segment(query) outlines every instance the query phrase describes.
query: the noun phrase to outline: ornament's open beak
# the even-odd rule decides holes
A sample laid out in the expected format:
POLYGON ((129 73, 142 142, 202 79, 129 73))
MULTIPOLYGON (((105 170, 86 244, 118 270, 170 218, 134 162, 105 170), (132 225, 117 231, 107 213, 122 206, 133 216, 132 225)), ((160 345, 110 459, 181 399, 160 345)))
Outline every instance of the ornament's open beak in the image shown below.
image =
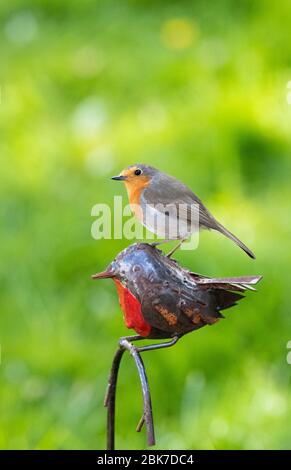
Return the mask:
POLYGON ((93 280, 94 279, 100 279, 113 278, 115 275, 114 271, 112 270, 110 266, 109 267, 106 271, 105 271, 98 273, 95 274, 91 276, 93 280))

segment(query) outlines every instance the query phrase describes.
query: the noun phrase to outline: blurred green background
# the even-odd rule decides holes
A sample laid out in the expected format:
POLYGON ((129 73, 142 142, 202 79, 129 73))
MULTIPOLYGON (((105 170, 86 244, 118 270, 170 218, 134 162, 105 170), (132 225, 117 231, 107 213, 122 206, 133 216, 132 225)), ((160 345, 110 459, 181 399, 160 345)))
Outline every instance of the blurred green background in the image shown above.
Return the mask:
MULTIPOLYGON (((104 449, 106 414, 102 404, 109 369, 118 337, 126 333, 112 281, 92 282, 89 275, 104 268, 119 251, 130 243, 126 240, 95 240, 91 237, 92 205, 107 201, 113 208, 113 195, 126 195, 123 186, 108 179, 128 164, 138 162, 152 164, 188 183, 218 218, 256 252, 257 260, 253 261, 227 239, 215 233, 201 233, 199 251, 179 251, 176 258, 190 269, 211 276, 261 274, 265 276, 256 293, 251 293, 218 324, 186 336, 175 348, 144 355, 152 392, 158 449, 234 449, 291 448, 291 399, 290 388, 291 365, 287 364, 287 341, 291 340, 290 283, 290 204, 291 82, 290 1, 176 1, 13 0, 0 4, 1 92, 0 121, 1 269, 1 294, 0 337, 2 357, 0 372, 0 448, 104 449)), ((134 433, 142 405, 138 379, 132 360, 126 356, 121 370, 117 408, 117 448, 146 448, 145 433, 134 433)))

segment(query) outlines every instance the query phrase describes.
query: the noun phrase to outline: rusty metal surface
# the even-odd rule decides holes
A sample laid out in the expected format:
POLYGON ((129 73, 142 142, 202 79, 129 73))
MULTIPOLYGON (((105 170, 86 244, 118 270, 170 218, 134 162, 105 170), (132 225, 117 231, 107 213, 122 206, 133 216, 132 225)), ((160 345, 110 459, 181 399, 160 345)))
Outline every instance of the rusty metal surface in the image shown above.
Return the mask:
MULTIPOLYGON (((113 360, 104 404, 108 408, 107 419, 107 450, 115 450, 115 411, 116 391, 119 368, 124 352, 128 351, 135 361, 141 384, 143 399, 143 411, 142 416, 135 431, 140 432, 143 426, 146 426, 148 447, 155 444, 155 436, 150 391, 144 364, 141 357, 140 353, 173 346, 183 335, 207 324, 211 325, 222 317, 220 311, 233 306, 243 297, 241 293, 249 289, 255 291, 254 287, 260 280, 262 276, 248 276, 224 278, 211 278, 186 270, 153 246, 143 243, 132 245, 121 252, 104 272, 91 276, 95 279, 113 278, 117 284, 134 296, 135 301, 132 305, 137 306, 145 320, 150 326, 150 334, 121 338, 113 360), (160 339, 171 338, 169 341, 137 347, 132 342, 147 338, 160 339)), ((126 307, 126 302, 121 305, 126 307)))
POLYGON ((182 335, 207 325, 215 324, 222 316, 221 311, 235 305, 242 297, 242 292, 249 290, 254 290, 254 286, 259 282, 261 276, 249 276, 226 278, 216 278, 212 279, 192 272, 182 267, 174 260, 166 256, 157 248, 145 243, 138 243, 132 245, 121 252, 104 272, 94 275, 93 279, 112 278, 118 279, 125 288, 129 290, 140 303, 142 315, 147 323, 152 327, 150 332, 146 337, 151 338, 169 338, 182 335))

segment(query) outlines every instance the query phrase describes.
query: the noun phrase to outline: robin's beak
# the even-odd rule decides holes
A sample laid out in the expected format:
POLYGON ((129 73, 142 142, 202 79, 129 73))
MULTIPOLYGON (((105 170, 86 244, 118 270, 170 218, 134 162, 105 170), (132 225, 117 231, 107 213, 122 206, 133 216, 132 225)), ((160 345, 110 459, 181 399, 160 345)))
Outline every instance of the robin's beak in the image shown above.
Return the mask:
POLYGON ((123 181, 127 179, 127 177, 123 175, 117 175, 119 176, 115 176, 111 177, 112 180, 121 181, 123 181))
POLYGON ((113 278, 115 276, 114 271, 109 268, 105 271, 98 273, 95 274, 91 276, 93 280, 94 279, 100 279, 113 278))

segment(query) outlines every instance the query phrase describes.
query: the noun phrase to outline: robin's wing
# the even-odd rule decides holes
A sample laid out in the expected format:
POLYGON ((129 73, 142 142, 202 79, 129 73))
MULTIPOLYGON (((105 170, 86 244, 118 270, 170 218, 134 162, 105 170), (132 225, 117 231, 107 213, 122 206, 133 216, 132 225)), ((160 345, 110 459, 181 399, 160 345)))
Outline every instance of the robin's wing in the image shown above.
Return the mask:
POLYGON ((147 322, 152 326, 164 332, 173 333, 177 332, 178 326, 177 326, 180 313, 177 300, 177 293, 175 296, 171 289, 160 284, 157 284, 144 292, 143 299, 141 299, 142 313, 146 322, 147 322))
POLYGON ((207 324, 211 324, 217 321, 222 316, 213 304, 212 299, 208 292, 204 291, 200 292, 197 298, 195 294, 183 289, 175 289, 170 286, 166 286, 159 284, 145 292, 141 300, 142 312, 145 321, 153 327, 170 334, 182 334, 201 327, 207 324))
MULTIPOLYGON (((173 211, 179 211, 179 222, 187 223, 185 232, 185 224, 178 233, 187 232, 194 233, 198 228, 198 211, 199 213, 199 226, 208 229, 216 230, 224 235, 235 243, 252 258, 255 258, 254 253, 238 238, 215 219, 201 201, 188 187, 171 176, 158 173, 153 179, 150 185, 144 190, 142 199, 144 203, 155 205, 159 202, 164 205, 173 205, 173 211)), ((166 212, 170 212, 168 208, 166 212)))
POLYGON ((175 206, 174 210, 179 210, 179 217, 186 221, 193 221, 197 216, 197 212, 199 209, 199 224, 207 228, 216 228, 217 224, 215 218, 210 213, 199 198, 185 185, 169 175, 157 175, 158 179, 153 178, 151 183, 143 192, 141 198, 142 203, 151 205, 161 212, 169 212, 169 208, 172 204, 175 206))

